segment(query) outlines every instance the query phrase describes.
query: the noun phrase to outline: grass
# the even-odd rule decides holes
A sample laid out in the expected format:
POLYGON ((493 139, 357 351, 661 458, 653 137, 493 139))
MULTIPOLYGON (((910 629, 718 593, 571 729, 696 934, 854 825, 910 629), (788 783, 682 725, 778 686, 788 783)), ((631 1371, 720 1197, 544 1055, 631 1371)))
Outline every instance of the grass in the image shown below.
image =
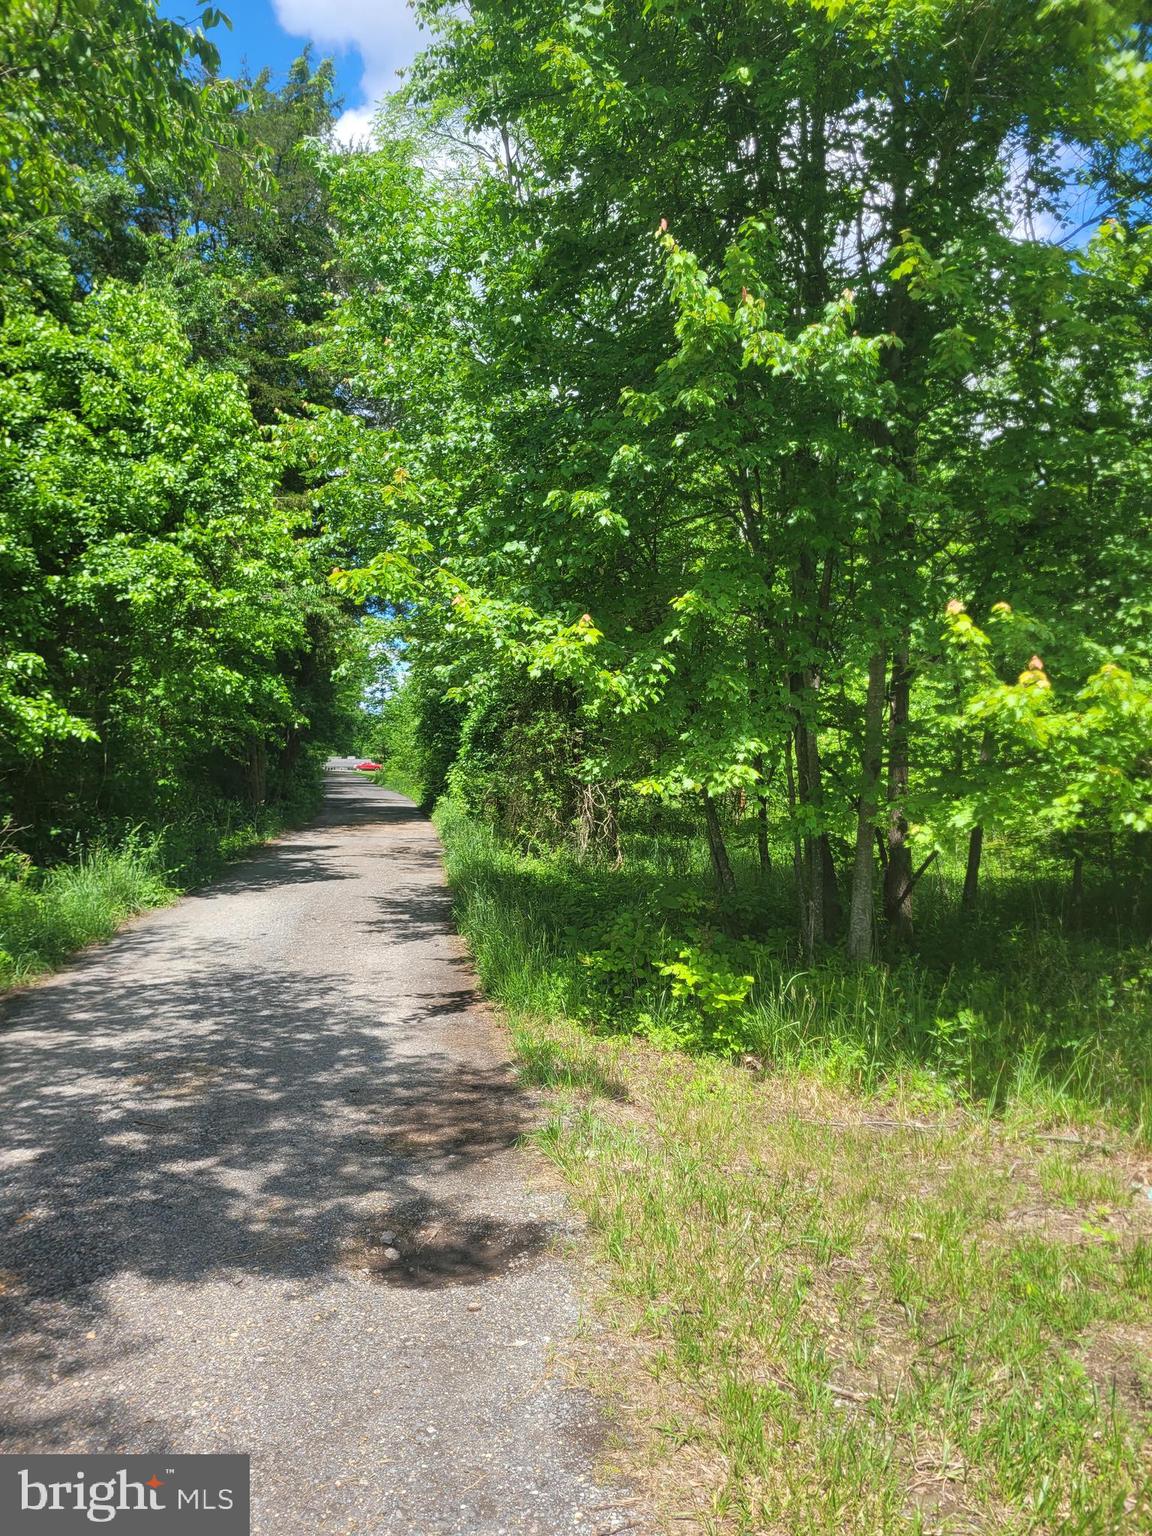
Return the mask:
POLYGON ((1148 1175, 1129 1155, 1039 1144, 955 1113, 926 1123, 869 1115, 859 1100, 812 1078, 762 1080, 727 1063, 690 1058, 633 1041, 599 1040, 569 1026, 519 1020, 517 1036, 526 1077, 555 1091, 556 1113, 539 1138, 587 1215, 603 1267, 605 1320, 628 1355, 599 1365, 647 1455, 645 1470, 676 1527, 715 1532, 845 1533, 948 1532, 1143 1533, 1152 1521, 1152 1202, 1130 1182, 1148 1175))
POLYGON ((803 975, 765 957, 726 1034, 698 1027, 692 1052, 676 1046, 701 995, 662 1000, 638 945, 630 994, 597 965, 589 943, 663 877, 683 882, 684 859, 662 873, 653 854, 622 871, 582 870, 559 857, 519 855, 449 806, 440 814, 459 917, 489 993, 507 1008, 524 1079, 548 1091, 554 1112, 538 1139, 587 1217, 608 1344, 593 1351, 587 1369, 619 1402, 642 1476, 670 1530, 791 1536, 964 1536, 981 1531, 1049 1536, 1143 1536, 1152 1524, 1152 1166, 1142 1135, 1141 1091, 1124 1092, 1120 1076, 1147 1062, 1147 1023, 1122 980, 1112 994, 1137 1038, 1126 1046, 1115 1024, 1088 1043, 1102 995, 1091 957, 1100 940, 1065 938, 1058 975, 1012 977, 985 964, 976 1007, 970 966, 803 975), (984 1022, 958 1030, 930 1026, 966 1007, 984 1022))
POLYGON ((461 920, 494 995, 514 1009, 572 1017, 595 1028, 618 1029, 674 1045, 756 1056, 779 1071, 815 1074, 830 1083, 926 1110, 957 1104, 1043 1126, 1107 1124, 1152 1140, 1152 951, 1147 938, 1102 916, 1097 927, 1073 928, 1006 859, 998 871, 992 860, 981 917, 964 923, 947 881, 935 881, 918 892, 918 952, 865 968, 848 966, 834 950, 810 967, 794 952, 792 896, 787 877, 762 885, 744 864, 740 894, 727 912, 714 909, 703 851, 683 839, 633 839, 622 869, 578 863, 565 852, 521 853, 451 803, 442 803, 436 819, 445 837, 461 920), (695 982, 679 995, 666 967, 687 951, 695 982), (745 995, 718 1007, 716 997, 742 975, 753 981, 745 995))
POLYGON ((42 873, 9 858, 6 878, 0 876, 0 988, 12 986, 58 966, 68 955, 88 944, 111 936, 129 916, 171 900, 178 894, 163 871, 155 843, 133 839, 118 848, 96 847, 81 854, 77 861, 42 873))
POLYGON ((419 805, 423 804, 424 796, 423 784, 419 778, 406 770, 402 765, 390 759, 386 759, 380 771, 370 775, 371 781, 405 796, 419 805))
POLYGON ((196 815, 152 833, 131 832, 114 843, 95 843, 70 860, 42 870, 17 853, 0 854, 0 991, 21 984, 58 967, 80 948, 110 938, 127 919, 146 909, 164 905, 215 875, 227 862, 240 857, 308 815, 314 803, 300 793, 288 807, 267 807, 257 812, 223 804, 210 816, 196 815))

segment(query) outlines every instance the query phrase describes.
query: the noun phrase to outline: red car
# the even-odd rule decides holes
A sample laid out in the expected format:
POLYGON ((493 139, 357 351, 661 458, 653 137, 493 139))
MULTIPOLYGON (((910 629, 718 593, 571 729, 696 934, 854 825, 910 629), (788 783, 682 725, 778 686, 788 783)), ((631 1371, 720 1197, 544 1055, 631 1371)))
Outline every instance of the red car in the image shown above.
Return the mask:
POLYGON ((367 772, 375 772, 380 771, 381 765, 375 762, 368 760, 355 764, 356 771, 367 772))

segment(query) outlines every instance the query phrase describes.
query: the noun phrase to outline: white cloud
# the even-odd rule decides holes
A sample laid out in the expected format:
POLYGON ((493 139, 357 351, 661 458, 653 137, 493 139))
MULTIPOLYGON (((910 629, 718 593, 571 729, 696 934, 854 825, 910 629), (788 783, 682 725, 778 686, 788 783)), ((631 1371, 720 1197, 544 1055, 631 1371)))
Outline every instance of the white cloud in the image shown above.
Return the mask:
POLYGON ((346 109, 337 120, 333 128, 334 136, 339 144, 349 148, 356 148, 372 141, 376 111, 375 105, 346 109))
POLYGON ((429 35, 420 29, 407 0, 273 0, 277 18, 287 32, 312 39, 320 48, 355 48, 363 59, 364 70, 360 88, 366 103, 347 109, 336 125, 337 136, 344 142, 356 142, 370 135, 375 106, 381 98, 398 84, 396 71, 409 65, 429 35))

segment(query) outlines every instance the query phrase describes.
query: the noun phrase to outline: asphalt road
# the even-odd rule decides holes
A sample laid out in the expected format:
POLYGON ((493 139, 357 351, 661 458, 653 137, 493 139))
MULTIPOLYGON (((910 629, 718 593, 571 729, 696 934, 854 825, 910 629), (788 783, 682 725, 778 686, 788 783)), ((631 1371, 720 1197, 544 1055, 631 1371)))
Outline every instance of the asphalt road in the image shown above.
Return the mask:
POLYGON ((435 831, 408 803, 341 768, 329 772, 328 804, 316 826, 271 845, 206 891, 138 920, 112 941, 0 1008, 0 1234, 0 1448, 7 1451, 248 1452, 253 1456, 254 1530, 262 1536, 476 1536, 610 1532, 621 1525, 620 1493, 596 1482, 604 1429, 591 1402, 569 1386, 555 1356, 579 1321, 571 1276, 558 1250, 567 1219, 560 1197, 534 1185, 515 1141, 535 1111, 512 1077, 452 922, 435 831))

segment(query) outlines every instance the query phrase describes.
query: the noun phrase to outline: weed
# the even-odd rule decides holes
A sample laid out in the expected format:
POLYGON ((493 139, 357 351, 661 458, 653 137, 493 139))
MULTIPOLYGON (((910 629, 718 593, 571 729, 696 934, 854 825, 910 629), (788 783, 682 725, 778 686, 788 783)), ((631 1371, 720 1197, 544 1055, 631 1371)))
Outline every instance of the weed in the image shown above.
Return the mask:
POLYGON ((210 815, 201 812, 151 833, 138 829, 122 832, 116 842, 96 842, 69 861, 38 870, 26 856, 9 852, 0 857, 0 990, 56 968, 77 949, 110 937, 129 916, 175 899, 182 891, 211 877, 228 861, 240 857, 280 831, 287 822, 305 818, 315 807, 315 795, 304 794, 296 803, 253 812, 222 801, 210 815))
POLYGON ((1104 1117, 1118 1128, 1152 1137, 1152 975, 1146 940, 1065 930, 991 860, 985 900, 1002 918, 967 932, 957 922, 944 880, 925 886, 919 952, 884 965, 849 967, 833 951, 805 966, 791 950, 781 925, 790 895, 785 874, 776 885, 743 866, 738 921, 715 903, 702 851, 689 841, 632 835, 622 869, 578 861, 567 851, 520 853, 448 800, 435 813, 445 840, 459 918, 489 989, 518 1009, 561 1012, 596 1029, 640 1033, 665 1044, 737 1057, 749 1053, 785 1072, 815 1073, 829 1082, 911 1105, 961 1104, 1038 1125, 1085 1125, 1104 1117))
POLYGON ((587 870, 560 856, 521 856, 448 805, 439 813, 460 920, 489 993, 509 1008, 524 1078, 552 1093, 556 1112, 537 1137, 587 1218, 609 1345, 589 1368, 623 1404, 657 1503, 702 1532, 818 1536, 950 1536, 989 1531, 1034 1536, 1139 1536, 1152 1527, 1152 1205, 1118 1128, 1145 1129, 1148 1020, 1130 1001, 1140 988, 1098 988, 1102 949, 1067 938, 1044 949, 1053 972, 1037 978, 955 953, 944 969, 905 960, 891 968, 799 967, 769 939, 713 942, 684 957, 679 905, 652 899, 667 861, 655 846, 623 870, 587 870), (586 964, 590 934, 624 934, 603 964, 586 964), (1125 1024, 1091 1037, 1104 993, 1125 1024), (1090 1125, 1089 1136, 1036 1139, 1045 1126, 1090 1125), (623 912, 653 914, 647 946, 642 923, 623 912), (732 1059, 738 1045, 753 1053, 752 1069, 732 1059), (729 1035, 701 1027, 718 1013, 729 1035))
POLYGON ((0 880, 0 987, 10 985, 59 964, 69 953, 91 942, 109 937, 128 916, 170 899, 175 893, 163 874, 155 842, 133 837, 117 848, 97 846, 81 854, 75 862, 40 873, 27 864, 0 880))

